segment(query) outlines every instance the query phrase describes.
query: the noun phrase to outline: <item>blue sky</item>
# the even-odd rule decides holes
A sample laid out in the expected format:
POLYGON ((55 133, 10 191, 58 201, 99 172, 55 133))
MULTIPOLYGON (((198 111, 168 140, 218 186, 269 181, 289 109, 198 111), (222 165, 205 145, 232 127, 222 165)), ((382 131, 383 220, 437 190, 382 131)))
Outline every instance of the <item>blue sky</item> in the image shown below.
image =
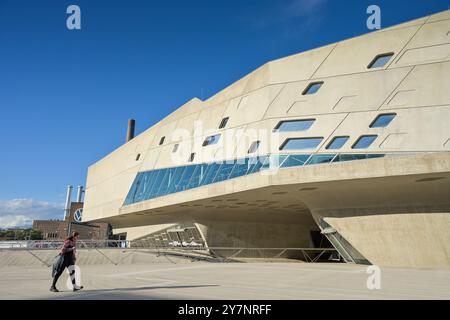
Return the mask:
POLYGON ((124 142, 127 118, 136 118, 138 134, 193 97, 207 98, 268 61, 369 32, 366 26, 366 8, 372 4, 380 5, 382 12, 382 27, 386 27, 450 8, 450 0, 386 0, 382 1, 346 0, 202 0, 156 1, 138 0, 118 1, 96 0, 0 0, 0 105, 1 117, 0 136, 2 140, 0 158, 0 227, 23 223, 35 217, 60 217, 67 184, 84 185, 88 166, 115 149, 124 142), (81 7, 82 30, 71 31, 66 28, 66 9, 71 3, 81 7))

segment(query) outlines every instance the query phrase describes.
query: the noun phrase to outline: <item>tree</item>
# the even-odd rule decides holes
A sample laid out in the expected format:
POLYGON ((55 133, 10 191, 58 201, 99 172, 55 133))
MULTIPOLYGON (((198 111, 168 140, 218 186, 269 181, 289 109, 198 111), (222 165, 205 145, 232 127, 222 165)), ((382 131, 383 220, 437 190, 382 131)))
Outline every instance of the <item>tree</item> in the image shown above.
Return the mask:
POLYGON ((42 232, 40 230, 28 229, 15 229, 13 230, 4 230, 0 231, 0 240, 6 241, 21 240, 42 240, 43 238, 42 232))
POLYGON ((32 229, 30 232, 30 240, 42 240, 43 238, 43 236, 42 231, 38 230, 36 230, 32 229))

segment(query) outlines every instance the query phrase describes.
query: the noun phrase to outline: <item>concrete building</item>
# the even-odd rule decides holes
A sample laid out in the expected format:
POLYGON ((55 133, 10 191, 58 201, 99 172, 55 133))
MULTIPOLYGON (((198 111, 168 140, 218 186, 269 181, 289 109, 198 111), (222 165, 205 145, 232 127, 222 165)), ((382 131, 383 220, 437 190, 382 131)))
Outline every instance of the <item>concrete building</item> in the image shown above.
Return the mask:
POLYGON ((128 132, 127 143, 90 167, 88 173, 83 221, 110 223, 117 232, 127 232, 128 239, 139 238, 179 223, 194 223, 208 247, 303 248, 313 246, 316 235, 324 235, 348 262, 377 264, 381 266, 450 267, 450 10, 267 63, 205 101, 194 98, 137 137, 128 132))

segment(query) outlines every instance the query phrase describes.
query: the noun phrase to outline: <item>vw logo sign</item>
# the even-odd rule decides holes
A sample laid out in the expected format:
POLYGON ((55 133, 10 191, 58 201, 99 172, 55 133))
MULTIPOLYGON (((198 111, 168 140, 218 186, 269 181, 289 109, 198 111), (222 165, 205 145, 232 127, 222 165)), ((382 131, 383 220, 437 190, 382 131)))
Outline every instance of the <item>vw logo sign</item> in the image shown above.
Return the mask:
POLYGON ((81 222, 82 221, 82 217, 83 209, 79 209, 77 210, 76 210, 74 214, 74 218, 77 222, 81 222))

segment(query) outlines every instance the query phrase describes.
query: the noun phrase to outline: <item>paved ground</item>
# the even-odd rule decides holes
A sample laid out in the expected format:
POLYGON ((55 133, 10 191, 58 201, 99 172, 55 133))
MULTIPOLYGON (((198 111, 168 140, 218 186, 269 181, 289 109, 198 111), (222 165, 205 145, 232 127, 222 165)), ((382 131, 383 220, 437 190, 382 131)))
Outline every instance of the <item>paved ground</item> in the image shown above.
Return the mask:
POLYGON ((342 264, 269 263, 207 263, 197 262, 188 264, 169 264, 123 265, 119 266, 105 265, 83 266, 81 270, 82 281, 85 289, 80 292, 74 293, 68 290, 65 284, 68 275, 61 276, 58 287, 65 292, 53 293, 48 291, 50 284, 50 269, 45 267, 0 267, 0 299, 245 299, 450 299, 450 270, 427 270, 381 269, 381 290, 368 290, 366 284, 368 276, 365 266, 342 264))

